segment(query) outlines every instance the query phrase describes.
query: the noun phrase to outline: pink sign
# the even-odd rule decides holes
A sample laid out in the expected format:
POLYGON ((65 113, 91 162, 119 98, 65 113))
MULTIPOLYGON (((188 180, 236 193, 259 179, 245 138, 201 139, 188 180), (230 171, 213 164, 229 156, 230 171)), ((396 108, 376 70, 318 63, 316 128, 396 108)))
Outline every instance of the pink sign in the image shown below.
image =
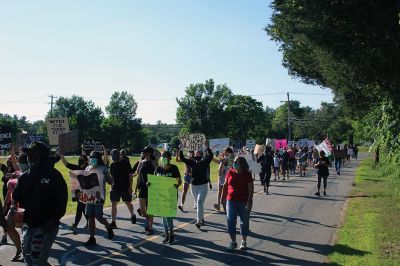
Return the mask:
POLYGON ((287 147, 287 139, 276 139, 275 142, 275 148, 279 150, 279 149, 287 147))

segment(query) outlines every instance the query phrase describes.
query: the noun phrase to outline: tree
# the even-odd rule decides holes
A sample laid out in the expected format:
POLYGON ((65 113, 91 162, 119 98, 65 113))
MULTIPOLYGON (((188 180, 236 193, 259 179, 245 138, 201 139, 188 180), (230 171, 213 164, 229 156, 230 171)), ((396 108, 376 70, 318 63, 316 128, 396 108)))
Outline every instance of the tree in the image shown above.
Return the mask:
POLYGON ((108 115, 101 124, 102 132, 102 140, 109 148, 125 148, 130 149, 140 147, 142 147, 147 144, 144 131, 142 130, 141 119, 136 117, 137 104, 132 95, 124 91, 122 92, 114 92, 111 97, 109 104, 105 108, 108 115))
POLYGON ((185 91, 186 95, 183 98, 177 99, 178 106, 177 111, 177 123, 183 125, 183 132, 188 132, 192 133, 196 132, 203 133, 209 138, 218 137, 225 131, 223 126, 226 121, 226 117, 224 115, 224 111, 232 95, 232 93, 226 85, 219 85, 215 86, 214 82, 211 78, 204 83, 190 84, 185 91))
POLYGON ((245 141, 246 139, 263 137, 266 134, 263 132, 265 116, 262 103, 256 100, 249 96, 233 95, 228 102, 225 110, 226 114, 226 120, 224 130, 227 134, 230 139, 235 140, 245 141))
POLYGON ((398 14, 399 10, 398 1, 394 0, 381 1, 367 0, 311 1, 289 1, 277 0, 272 3, 273 13, 271 23, 266 29, 271 38, 280 44, 280 49, 283 53, 283 65, 289 70, 289 74, 300 79, 306 83, 318 85, 332 89, 338 101, 342 102, 355 115, 362 116, 379 102, 389 99, 395 103, 399 103, 400 97, 400 76, 395 74, 400 67, 400 28, 398 24, 398 14))
MULTIPOLYGON (((94 102, 86 100, 82 97, 74 95, 70 97, 60 97, 55 103, 53 110, 53 117, 66 117, 68 118, 70 130, 79 130, 79 139, 94 138, 100 138, 100 127, 104 117, 103 113, 100 107, 95 106, 94 102)), ((47 116, 51 116, 49 112, 47 116)))

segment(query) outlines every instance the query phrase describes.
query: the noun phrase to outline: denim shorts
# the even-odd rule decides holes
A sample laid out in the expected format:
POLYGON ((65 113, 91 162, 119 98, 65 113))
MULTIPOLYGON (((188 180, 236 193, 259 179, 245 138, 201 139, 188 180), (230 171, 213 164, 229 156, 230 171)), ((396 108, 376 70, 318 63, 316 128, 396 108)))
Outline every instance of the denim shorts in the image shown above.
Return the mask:
POLYGON ((184 183, 190 183, 192 178, 191 176, 185 175, 184 178, 184 183))

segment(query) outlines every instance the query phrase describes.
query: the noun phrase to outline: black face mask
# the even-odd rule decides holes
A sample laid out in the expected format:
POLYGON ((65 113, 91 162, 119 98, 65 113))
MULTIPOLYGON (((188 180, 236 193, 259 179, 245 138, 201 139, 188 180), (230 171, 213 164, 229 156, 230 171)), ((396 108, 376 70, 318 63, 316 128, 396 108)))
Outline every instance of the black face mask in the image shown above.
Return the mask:
POLYGON ((202 157, 200 156, 194 156, 194 160, 197 161, 201 161, 202 157))

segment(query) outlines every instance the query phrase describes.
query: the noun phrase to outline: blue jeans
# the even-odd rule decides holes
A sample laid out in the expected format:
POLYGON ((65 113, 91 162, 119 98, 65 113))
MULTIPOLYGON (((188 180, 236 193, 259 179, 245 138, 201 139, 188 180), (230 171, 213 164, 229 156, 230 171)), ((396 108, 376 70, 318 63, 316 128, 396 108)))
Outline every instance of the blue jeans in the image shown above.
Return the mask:
POLYGON ((167 234, 173 231, 174 226, 173 223, 173 218, 171 217, 164 217, 162 218, 163 222, 163 225, 165 233, 167 234))
POLYGON ((340 173, 342 161, 342 159, 335 159, 335 166, 336 172, 340 173))
POLYGON ((237 218, 239 215, 240 219, 240 229, 241 235, 246 237, 248 234, 249 227, 248 226, 249 221, 248 216, 248 212, 246 209, 246 203, 244 202, 227 200, 227 219, 228 231, 230 235, 235 235, 236 233, 236 228, 237 218))
POLYGON ((29 265, 47 265, 47 261, 50 254, 51 247, 54 242, 57 235, 59 229, 58 225, 54 225, 48 232, 44 233, 44 227, 33 227, 35 228, 27 227, 23 232, 23 238, 22 245, 25 262, 29 265))

